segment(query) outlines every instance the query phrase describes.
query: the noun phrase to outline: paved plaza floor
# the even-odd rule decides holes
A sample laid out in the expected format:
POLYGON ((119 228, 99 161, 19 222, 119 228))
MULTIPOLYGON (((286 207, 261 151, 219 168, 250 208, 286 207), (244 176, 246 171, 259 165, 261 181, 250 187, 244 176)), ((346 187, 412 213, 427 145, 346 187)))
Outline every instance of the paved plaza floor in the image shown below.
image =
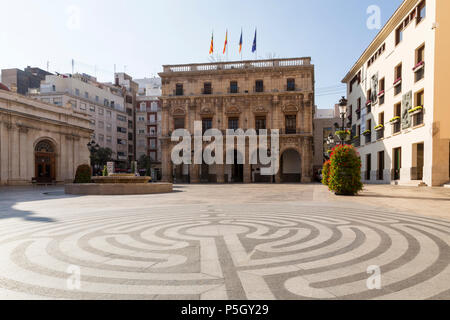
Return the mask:
POLYGON ((0 188, 0 299, 294 299, 450 299, 450 190, 441 188, 416 188, 369 185, 359 197, 336 197, 319 184, 302 185, 288 184, 284 185, 260 184, 254 185, 178 185, 172 194, 140 196, 65 196, 62 187, 34 188, 0 188))

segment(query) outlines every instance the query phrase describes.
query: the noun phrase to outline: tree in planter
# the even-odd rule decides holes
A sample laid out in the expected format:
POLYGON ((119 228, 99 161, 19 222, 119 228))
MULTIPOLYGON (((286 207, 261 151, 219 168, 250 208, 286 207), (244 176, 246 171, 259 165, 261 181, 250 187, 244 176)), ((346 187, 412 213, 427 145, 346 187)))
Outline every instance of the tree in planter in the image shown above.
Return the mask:
POLYGON ((347 145, 338 145, 333 150, 331 154, 330 165, 330 174, 328 182, 329 189, 339 195, 355 195, 364 188, 361 179, 361 160, 357 152, 353 146, 347 145))
POLYGON ((322 171, 322 184, 328 186, 329 182, 330 168, 331 164, 330 160, 329 160, 324 163, 322 171))
POLYGON ((90 165, 84 164, 77 167, 74 183, 79 184, 91 183, 91 175, 92 173, 90 165))
POLYGON ((109 148, 97 148, 99 149, 91 150, 90 156, 92 165, 95 166, 100 167, 100 168, 107 164, 107 162, 113 161, 112 160, 112 150, 109 148))
POLYGON ((146 155, 142 155, 138 160, 138 167, 146 170, 146 176, 151 176, 151 170, 152 162, 150 157, 146 155))

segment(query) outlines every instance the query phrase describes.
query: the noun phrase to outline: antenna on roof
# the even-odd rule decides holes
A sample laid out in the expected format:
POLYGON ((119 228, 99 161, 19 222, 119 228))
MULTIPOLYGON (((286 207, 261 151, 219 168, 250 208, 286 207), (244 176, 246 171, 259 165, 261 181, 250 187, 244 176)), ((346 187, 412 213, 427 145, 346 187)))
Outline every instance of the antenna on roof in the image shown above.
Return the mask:
POLYGON ((47 61, 47 72, 49 72, 49 63, 51 62, 47 61))
POLYGON ((74 59, 72 59, 72 74, 74 74, 74 66, 75 64, 74 59))

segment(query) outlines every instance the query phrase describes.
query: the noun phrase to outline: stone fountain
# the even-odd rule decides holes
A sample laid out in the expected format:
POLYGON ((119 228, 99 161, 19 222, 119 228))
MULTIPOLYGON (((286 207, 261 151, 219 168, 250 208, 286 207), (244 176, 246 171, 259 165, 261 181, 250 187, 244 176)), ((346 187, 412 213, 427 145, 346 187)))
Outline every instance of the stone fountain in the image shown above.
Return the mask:
POLYGON ((113 173, 106 176, 92 177, 93 183, 83 184, 65 184, 65 194, 84 195, 138 195, 147 194, 168 193, 173 191, 173 185, 170 183, 149 183, 152 177, 144 176, 146 177, 137 176, 134 174, 117 174, 113 173))

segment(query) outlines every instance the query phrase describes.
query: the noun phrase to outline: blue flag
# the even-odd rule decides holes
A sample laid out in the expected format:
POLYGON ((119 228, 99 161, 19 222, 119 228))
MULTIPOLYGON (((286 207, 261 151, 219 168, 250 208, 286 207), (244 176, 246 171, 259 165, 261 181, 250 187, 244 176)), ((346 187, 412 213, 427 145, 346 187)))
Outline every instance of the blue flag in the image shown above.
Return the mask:
POLYGON ((255 35, 252 48, 252 53, 254 53, 257 49, 257 31, 255 28, 255 35))

